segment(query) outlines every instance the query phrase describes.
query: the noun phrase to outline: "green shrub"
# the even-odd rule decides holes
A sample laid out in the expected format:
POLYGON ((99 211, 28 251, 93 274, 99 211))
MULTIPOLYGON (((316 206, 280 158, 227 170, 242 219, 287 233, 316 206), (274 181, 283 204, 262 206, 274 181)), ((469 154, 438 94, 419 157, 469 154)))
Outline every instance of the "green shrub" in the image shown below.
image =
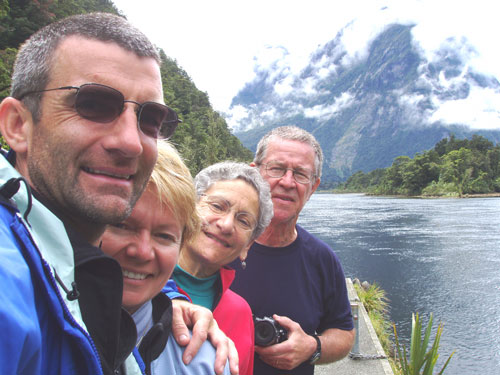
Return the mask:
MULTIPOLYGON (((405 347, 400 345, 395 325, 394 326, 394 331, 398 357, 398 363, 402 375, 433 375, 433 371, 437 360, 439 356, 438 352, 439 344, 443 328, 442 324, 439 324, 437 330, 434 340, 429 350, 427 350, 429 344, 433 319, 432 313, 430 316, 423 340, 422 339, 422 324, 418 314, 412 314, 412 328, 410 350, 408 359, 405 347)), ((439 375, 443 373, 454 353, 454 351, 448 358, 438 374, 439 375)))
POLYGON ((366 290, 358 284, 355 283, 354 286, 360 300, 363 304, 370 318, 373 327, 385 352, 391 354, 393 345, 391 338, 391 324, 388 317, 388 298, 386 297, 386 293, 378 284, 374 283, 366 290))
POLYGON ((455 197, 459 197, 455 187, 453 183, 437 182, 433 181, 433 182, 422 190, 422 196, 434 196, 455 197))

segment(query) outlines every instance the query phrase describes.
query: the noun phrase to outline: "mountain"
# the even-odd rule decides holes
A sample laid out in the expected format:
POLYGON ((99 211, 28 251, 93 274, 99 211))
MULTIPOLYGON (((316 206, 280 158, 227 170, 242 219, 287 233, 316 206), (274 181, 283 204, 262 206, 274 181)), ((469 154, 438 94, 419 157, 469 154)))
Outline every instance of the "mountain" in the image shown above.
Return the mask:
MULTIPOLYGON (((443 138, 453 134, 458 138, 469 138, 474 134, 482 135, 494 142, 500 141, 500 130, 492 129, 485 123, 483 129, 473 129, 461 122, 446 123, 439 116, 439 111, 443 103, 458 103, 469 96, 473 90, 491 90, 500 94, 500 84, 494 77, 475 71, 466 64, 456 47, 457 41, 451 41, 443 46, 432 60, 428 60, 424 52, 415 41, 412 35, 413 25, 392 24, 387 26, 373 39, 364 55, 353 58, 348 54, 342 42, 343 30, 332 40, 319 48, 311 55, 309 63, 297 74, 292 73, 289 67, 277 61, 266 69, 257 69, 255 79, 247 84, 233 99, 230 110, 244 114, 233 128, 234 134, 253 152, 260 137, 271 129, 283 125, 294 124, 313 133, 322 146, 325 157, 323 176, 324 187, 343 181, 359 170, 365 172, 390 166, 394 158, 401 155, 413 157, 415 153, 430 149, 443 138)), ((471 48, 465 41, 461 41, 461 48, 471 48)))

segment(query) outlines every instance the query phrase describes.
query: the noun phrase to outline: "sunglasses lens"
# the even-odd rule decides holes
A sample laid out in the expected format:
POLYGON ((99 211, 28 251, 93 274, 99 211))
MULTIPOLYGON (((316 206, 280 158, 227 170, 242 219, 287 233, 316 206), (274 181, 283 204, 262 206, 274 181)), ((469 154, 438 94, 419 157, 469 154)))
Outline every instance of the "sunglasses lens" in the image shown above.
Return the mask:
MULTIPOLYGON (((122 93, 117 90, 107 86, 96 84, 85 84, 80 87, 76 96, 75 105, 76 110, 80 116, 86 119, 100 123, 108 123, 120 116, 124 106, 124 98, 122 93)), ((160 138, 169 138, 175 130, 179 122, 176 112, 163 104, 152 102, 147 102, 142 104, 138 115, 139 127, 144 134, 155 139, 160 138)))
POLYGON ((165 139, 171 136, 176 128, 178 123, 178 119, 176 113, 168 107, 159 103, 147 102, 143 104, 141 112, 139 116, 139 126, 142 132, 147 135, 154 138, 160 138, 165 139))
POLYGON ((123 110, 124 98, 120 92, 110 87, 93 84, 87 84, 81 86, 77 94, 75 105, 77 111, 80 116, 86 119, 101 123, 107 123, 112 121, 118 117, 123 110))
POLYGON ((161 137, 167 139, 171 137, 176 129, 179 123, 179 120, 177 114, 172 109, 168 108, 168 114, 163 124, 161 133, 163 133, 161 137))

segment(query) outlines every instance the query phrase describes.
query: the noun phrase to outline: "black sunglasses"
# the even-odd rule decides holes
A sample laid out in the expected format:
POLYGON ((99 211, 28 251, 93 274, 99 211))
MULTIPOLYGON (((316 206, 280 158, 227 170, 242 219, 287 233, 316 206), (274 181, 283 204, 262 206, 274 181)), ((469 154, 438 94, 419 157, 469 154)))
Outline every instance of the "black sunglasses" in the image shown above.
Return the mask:
POLYGON ((27 92, 16 98, 21 101, 27 95, 49 91, 62 90, 77 90, 75 100, 74 107, 76 111, 82 118, 99 123, 109 123, 116 119, 123 112, 125 102, 133 103, 139 106, 137 111, 138 127, 144 135, 157 139, 166 139, 172 136, 179 122, 183 122, 178 117, 175 111, 165 105, 155 102, 147 102, 141 103, 131 100, 125 100, 123 94, 119 91, 111 87, 105 85, 94 83, 87 83, 78 87, 74 86, 67 86, 49 89, 27 92))

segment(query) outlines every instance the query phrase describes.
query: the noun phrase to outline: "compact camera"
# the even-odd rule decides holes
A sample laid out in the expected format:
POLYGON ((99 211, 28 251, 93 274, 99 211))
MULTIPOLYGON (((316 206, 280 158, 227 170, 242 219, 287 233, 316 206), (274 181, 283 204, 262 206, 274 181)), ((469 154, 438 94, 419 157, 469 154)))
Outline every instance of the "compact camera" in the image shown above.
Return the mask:
POLYGON ((284 328, 271 317, 264 317, 262 318, 254 317, 255 337, 255 345, 262 346, 268 346, 285 341, 288 337, 288 334, 285 328, 284 328))

